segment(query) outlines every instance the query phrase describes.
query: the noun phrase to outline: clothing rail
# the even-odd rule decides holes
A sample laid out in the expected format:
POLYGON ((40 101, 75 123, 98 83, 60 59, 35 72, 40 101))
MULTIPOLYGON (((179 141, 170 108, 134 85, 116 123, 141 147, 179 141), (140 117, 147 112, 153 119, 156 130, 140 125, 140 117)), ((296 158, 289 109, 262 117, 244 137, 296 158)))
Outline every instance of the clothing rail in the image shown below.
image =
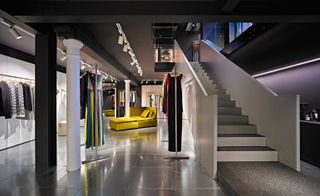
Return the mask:
POLYGON ((33 79, 27 78, 16 76, 9 75, 5 74, 0 74, 0 78, 1 76, 14 78, 19 79, 25 80, 36 81, 33 79))

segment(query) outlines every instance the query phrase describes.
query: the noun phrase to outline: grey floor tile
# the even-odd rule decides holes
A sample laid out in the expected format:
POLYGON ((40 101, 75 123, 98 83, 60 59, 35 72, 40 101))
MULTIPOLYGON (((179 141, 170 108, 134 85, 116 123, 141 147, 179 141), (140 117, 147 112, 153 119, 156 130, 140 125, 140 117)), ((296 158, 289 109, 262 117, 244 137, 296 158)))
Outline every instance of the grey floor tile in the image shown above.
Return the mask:
MULTIPOLYGON (((155 196, 194 195, 222 195, 218 189, 212 189, 217 187, 216 183, 202 173, 194 157, 194 151, 191 137, 191 133, 185 132, 183 140, 183 151, 179 155, 189 156, 190 160, 174 161, 163 158, 175 155, 173 152, 168 152, 168 143, 162 141, 167 134, 166 122, 161 120, 157 128, 149 128, 118 132, 107 130, 106 143, 104 146, 98 148, 98 155, 109 158, 98 161, 88 163, 82 165, 81 170, 72 172, 67 172, 66 167, 66 137, 58 137, 58 166, 45 174, 39 175, 35 175, 35 161, 34 142, 4 151, 0 151, 0 196, 31 195, 62 195, 93 196, 98 195, 105 196, 130 196, 135 195, 142 196, 146 195, 155 196), (161 135, 160 131, 166 132, 161 135)), ((82 147, 82 156, 86 156, 87 159, 95 156, 95 152, 90 149, 86 150, 82 147)), ((186 130, 189 128, 184 125, 186 130)))
POLYGON ((184 189, 186 190, 178 190, 175 192, 175 196, 225 196, 225 194, 219 189, 202 189, 192 190, 188 190, 184 189))
POLYGON ((125 195, 128 196, 173 196, 175 195, 175 191, 174 190, 170 190, 148 189, 128 189, 125 195))
POLYGON ((132 172, 130 176, 130 180, 128 186, 130 188, 143 188, 148 189, 152 188, 161 189, 173 189, 175 186, 175 182, 173 176, 173 171, 169 168, 135 168, 132 172))
POLYGON ((174 170, 175 174, 174 176, 176 181, 176 187, 174 187, 178 190, 193 189, 205 188, 212 189, 217 188, 219 187, 216 181, 200 171, 197 167, 192 167, 188 168, 184 167, 185 168, 179 168, 179 170, 174 170))

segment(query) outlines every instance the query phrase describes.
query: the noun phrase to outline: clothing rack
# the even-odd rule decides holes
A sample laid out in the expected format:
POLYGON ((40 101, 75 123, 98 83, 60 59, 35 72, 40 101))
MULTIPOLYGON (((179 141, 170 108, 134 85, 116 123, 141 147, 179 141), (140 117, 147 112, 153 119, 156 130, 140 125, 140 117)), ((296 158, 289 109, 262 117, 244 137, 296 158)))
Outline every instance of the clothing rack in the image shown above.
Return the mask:
MULTIPOLYGON (((90 71, 92 71, 93 67, 95 70, 94 69, 95 77, 95 83, 94 100, 94 115, 93 113, 94 121, 94 130, 96 130, 96 123, 97 117, 96 113, 97 107, 97 103, 96 99, 98 91, 97 88, 98 70, 98 66, 96 63, 96 65, 91 67, 89 70, 90 71)), ((92 162, 106 159, 110 159, 110 157, 104 156, 98 156, 97 147, 93 146, 91 148, 92 152, 94 149, 94 157, 91 159, 82 161, 82 164, 84 164, 92 162)), ((85 73, 79 78, 81 78, 87 73, 85 73)), ((104 127, 103 128, 104 130, 104 127)))
POLYGON ((178 130, 177 115, 177 108, 178 110, 177 105, 177 75, 176 64, 174 67, 175 78, 174 76, 175 93, 174 91, 175 95, 174 97, 175 105, 175 115, 174 113, 175 117, 175 156, 167 157, 164 159, 178 160, 185 159, 189 159, 189 157, 187 156, 178 156, 178 152, 177 150, 178 146, 177 142, 178 140, 177 135, 178 131, 177 128, 178 130))

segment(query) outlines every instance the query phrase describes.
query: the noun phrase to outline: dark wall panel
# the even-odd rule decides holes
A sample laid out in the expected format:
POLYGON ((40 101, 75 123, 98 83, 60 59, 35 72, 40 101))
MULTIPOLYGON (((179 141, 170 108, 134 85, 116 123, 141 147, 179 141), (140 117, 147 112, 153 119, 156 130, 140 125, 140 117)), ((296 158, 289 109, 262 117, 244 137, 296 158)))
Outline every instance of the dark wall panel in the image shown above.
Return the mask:
POLYGON ((311 64, 280 72, 260 77, 257 78, 261 83, 269 88, 275 92, 279 94, 300 94, 300 99, 301 103, 308 103, 310 108, 316 107, 320 107, 320 62, 316 62, 311 64))

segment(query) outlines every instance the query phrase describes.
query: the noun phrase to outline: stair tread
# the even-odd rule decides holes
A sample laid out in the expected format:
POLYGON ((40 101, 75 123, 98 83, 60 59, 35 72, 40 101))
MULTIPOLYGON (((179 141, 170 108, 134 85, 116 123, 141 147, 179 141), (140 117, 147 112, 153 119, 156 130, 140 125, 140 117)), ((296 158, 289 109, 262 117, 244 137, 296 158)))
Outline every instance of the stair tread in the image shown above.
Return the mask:
POLYGON ((275 150, 269 147, 265 146, 220 146, 219 148, 218 146, 218 151, 275 151, 275 150))
POLYGON ((256 126, 253 124, 220 124, 217 126, 256 126))
POLYGON ((231 117, 240 116, 246 116, 248 115, 240 114, 218 114, 218 116, 233 116, 231 117))
POLYGON ((258 134, 218 134, 218 137, 266 137, 258 134))

